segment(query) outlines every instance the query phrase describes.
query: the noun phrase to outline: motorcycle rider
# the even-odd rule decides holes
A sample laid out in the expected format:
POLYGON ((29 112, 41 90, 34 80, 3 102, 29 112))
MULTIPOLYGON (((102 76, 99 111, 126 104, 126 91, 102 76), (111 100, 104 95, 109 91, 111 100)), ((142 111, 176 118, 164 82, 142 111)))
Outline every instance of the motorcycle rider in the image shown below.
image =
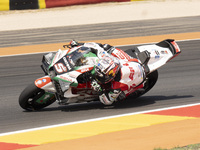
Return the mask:
POLYGON ((110 105, 115 101, 124 99, 126 95, 125 94, 120 88, 116 89, 112 89, 110 88, 112 85, 113 81, 119 81, 121 76, 120 69, 121 68, 120 64, 116 58, 116 60, 111 58, 107 56, 103 57, 105 58, 100 59, 97 65, 95 66, 93 75, 93 79, 91 83, 92 89, 98 92, 99 92, 99 98, 102 103, 106 105, 110 105))
MULTIPOLYGON (((118 58, 116 57, 120 57, 122 56, 117 56, 117 51, 120 51, 114 47, 109 45, 110 44, 104 44, 96 43, 94 44, 98 44, 100 48, 96 48, 92 46, 91 47, 91 48, 95 54, 97 54, 100 59, 91 72, 92 76, 91 86, 93 90, 99 93, 99 98, 102 103, 106 105, 110 105, 114 103, 115 101, 122 100, 126 97, 125 90, 128 90, 130 85, 126 85, 125 83, 121 83, 120 81, 123 76, 121 72, 122 72, 120 63, 118 58), (123 87, 121 86, 119 85, 123 85, 123 87), (118 85, 120 86, 115 86, 118 85)), ((142 83, 145 75, 145 72, 141 64, 138 59, 134 59, 132 58, 121 50, 124 58, 125 56, 128 61, 136 62, 135 63, 134 72, 140 72, 138 73, 132 73, 132 81, 134 77, 134 74, 139 76, 142 78, 141 79, 137 84, 138 85, 142 83)), ((72 48, 80 45, 89 46, 92 44, 90 43, 79 43, 73 40, 69 43, 72 48)), ((136 86, 136 84, 133 84, 134 85, 136 86)))

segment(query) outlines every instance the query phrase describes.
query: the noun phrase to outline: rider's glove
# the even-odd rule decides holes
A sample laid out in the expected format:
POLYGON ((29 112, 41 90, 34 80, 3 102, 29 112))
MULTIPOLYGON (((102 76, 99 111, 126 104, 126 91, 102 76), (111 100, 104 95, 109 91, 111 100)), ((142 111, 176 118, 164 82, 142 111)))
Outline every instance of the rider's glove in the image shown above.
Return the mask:
POLYGON ((113 104, 114 101, 121 100, 125 98, 125 93, 119 89, 115 89, 117 90, 112 90, 107 93, 108 92, 106 92, 99 96, 100 101, 105 105, 109 105, 113 104))
POLYGON ((91 83, 92 89, 97 92, 102 92, 102 88, 101 87, 97 82, 98 81, 93 80, 91 83))
POLYGON ((100 102, 104 104, 105 105, 111 105, 114 101, 111 99, 109 97, 107 93, 104 93, 100 95, 99 94, 99 98, 100 102))
POLYGON ((108 93, 109 99, 112 101, 117 101, 117 99, 120 95, 122 92, 120 89, 115 89, 117 90, 113 90, 108 93))

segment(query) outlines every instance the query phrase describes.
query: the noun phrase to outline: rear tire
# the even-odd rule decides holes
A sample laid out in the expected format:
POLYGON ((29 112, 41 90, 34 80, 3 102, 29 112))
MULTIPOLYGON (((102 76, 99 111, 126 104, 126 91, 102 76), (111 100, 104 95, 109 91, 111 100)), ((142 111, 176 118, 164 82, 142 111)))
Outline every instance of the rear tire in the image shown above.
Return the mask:
POLYGON ((43 108, 48 106, 54 102, 55 102, 56 99, 54 94, 45 92, 45 91, 39 88, 33 83, 25 88, 22 92, 19 97, 19 105, 24 109, 29 111, 38 110, 42 109, 43 108))

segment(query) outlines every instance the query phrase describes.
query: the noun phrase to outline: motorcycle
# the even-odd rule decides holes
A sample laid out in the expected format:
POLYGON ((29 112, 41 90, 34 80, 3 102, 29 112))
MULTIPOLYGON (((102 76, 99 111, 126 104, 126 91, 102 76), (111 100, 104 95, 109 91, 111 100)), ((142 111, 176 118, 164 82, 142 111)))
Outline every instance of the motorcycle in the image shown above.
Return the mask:
MULTIPOLYGON (((43 55, 41 68, 44 70, 45 76, 35 80, 35 82, 26 87, 22 92, 19 97, 19 105, 24 109, 30 111, 39 110, 50 105, 56 101, 61 105, 65 105, 73 103, 78 103, 95 101, 99 101, 99 96, 98 92, 94 91, 91 86, 91 80, 90 73, 96 63, 99 59, 98 54, 90 53, 91 51, 90 45, 96 46, 95 43, 88 43, 83 46, 70 47, 70 45, 63 45, 68 47, 68 49, 63 51, 59 50, 54 53, 50 53, 43 55), (64 100, 59 98, 60 90, 65 91, 64 96, 64 100), (86 55, 87 60, 84 59, 86 55)), ((131 97, 129 98, 135 99, 141 96, 149 91, 155 85, 158 78, 158 73, 157 69, 164 65, 169 61, 181 53, 180 49, 176 42, 172 39, 167 39, 155 44, 142 45, 123 51, 117 48, 114 54, 111 54, 118 58, 121 64, 122 68, 127 66, 128 63, 131 63, 132 59, 136 59, 140 61, 146 73, 146 77, 139 76, 142 78, 143 82, 137 86, 132 84, 126 83, 131 86, 124 91, 126 98, 131 97)), ((123 74, 127 74, 127 78, 131 78, 134 72, 129 66, 129 71, 124 70, 123 74)), ((130 82, 132 81, 127 79, 126 82, 130 82)))

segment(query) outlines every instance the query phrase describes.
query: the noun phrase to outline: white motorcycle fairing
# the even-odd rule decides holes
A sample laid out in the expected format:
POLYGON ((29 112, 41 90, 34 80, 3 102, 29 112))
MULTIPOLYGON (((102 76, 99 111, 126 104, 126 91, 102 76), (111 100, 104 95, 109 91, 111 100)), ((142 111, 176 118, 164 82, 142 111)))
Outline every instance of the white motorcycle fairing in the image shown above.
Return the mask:
MULTIPOLYGON (((20 96, 19 101, 20 106, 24 109, 30 110, 35 109, 35 110, 43 108, 49 105, 55 101, 56 95, 58 91, 57 87, 55 85, 55 81, 60 84, 63 84, 63 87, 67 89, 65 93, 64 92, 64 97, 67 98, 66 104, 72 103, 85 102, 96 100, 98 100, 98 93, 93 90, 91 86, 91 82, 89 76, 94 66, 99 59, 107 55, 103 48, 96 43, 86 43, 83 45, 79 46, 62 51, 60 50, 54 54, 53 53, 49 53, 43 56, 42 64, 42 68, 46 75, 43 77, 36 80, 32 85, 28 87, 22 92, 20 96), (82 56, 87 56, 83 66, 77 66, 76 64, 82 56), (91 51, 91 48, 95 48, 100 49, 95 56, 91 51)), ((120 68, 121 75, 119 81, 113 81, 111 89, 121 89, 126 95, 126 97, 130 95, 134 95, 134 97, 138 97, 144 94, 150 90, 155 84, 157 80, 158 76, 157 69, 161 67, 176 56, 181 53, 180 49, 176 42, 172 39, 168 39, 155 44, 151 44, 139 46, 133 48, 126 51, 125 52, 119 49, 112 49, 112 51, 108 52, 118 59, 121 65, 121 70, 120 68)))
MULTIPOLYGON (((134 55, 132 55, 133 52, 127 54, 119 49, 115 49, 112 54, 114 57, 120 58, 121 70, 121 78, 120 82, 113 82, 113 89, 120 89, 125 92, 126 96, 130 95, 130 94, 139 89, 144 87, 143 81, 145 80, 144 69, 142 66, 145 62, 149 70, 148 73, 150 73, 156 70, 165 64, 171 59, 180 53, 180 49, 176 43, 172 40, 166 40, 156 44, 154 44, 139 46, 133 49, 134 51, 134 55), (137 58, 138 62, 133 59, 137 58)), ((68 99, 68 103, 73 103, 81 101, 89 101, 93 100, 97 98, 96 92, 87 92, 91 90, 91 86, 87 87, 85 85, 79 89, 79 86, 76 88, 72 86, 65 92, 64 96, 68 99)), ((78 70, 74 70, 57 76, 57 78, 61 79, 66 82, 70 84, 74 84, 78 85, 77 77, 83 73, 92 70, 94 65, 97 60, 97 56, 96 58, 88 58, 88 62, 90 62, 90 64, 83 66, 78 70)), ((78 49, 80 47, 75 47, 75 48, 68 50, 63 51, 59 50, 56 54, 52 62, 52 65, 55 65, 57 61, 64 57, 67 53, 72 52, 78 49)), ((42 87, 35 84, 40 88, 49 91, 55 92, 55 87, 50 87, 46 85, 42 87)), ((92 47, 99 47, 99 45, 95 43, 87 43, 83 46, 92 47)), ((101 59, 105 53, 101 47, 97 54, 101 59)), ((48 83, 48 85, 54 85, 49 83, 48 83)), ((61 67, 57 69, 62 69, 61 67)), ((44 79, 42 77, 41 81, 44 79)))
POLYGON ((137 47, 140 52, 148 51, 150 54, 150 58, 147 64, 148 68, 149 66, 149 71, 152 72, 155 70, 156 70, 165 64, 173 58, 177 56, 181 52, 179 47, 175 41, 170 39, 161 42, 157 44, 147 45, 137 47))

